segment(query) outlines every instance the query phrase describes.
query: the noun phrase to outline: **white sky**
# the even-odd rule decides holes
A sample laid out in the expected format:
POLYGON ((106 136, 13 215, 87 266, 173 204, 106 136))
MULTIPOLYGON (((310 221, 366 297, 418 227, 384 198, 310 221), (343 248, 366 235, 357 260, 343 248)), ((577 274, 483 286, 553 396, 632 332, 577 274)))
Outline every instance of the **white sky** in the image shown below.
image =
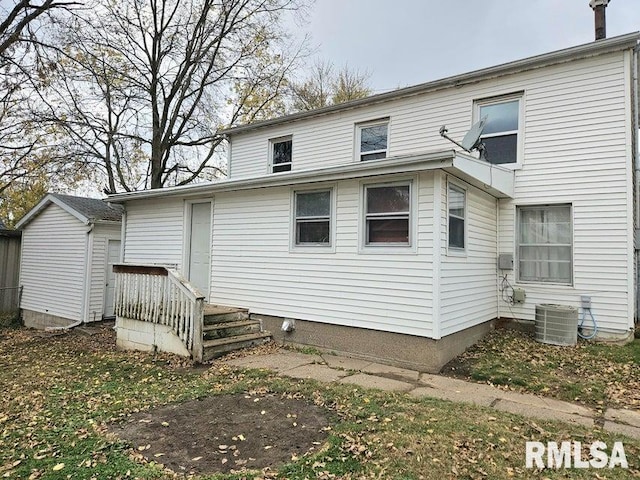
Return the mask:
MULTIPOLYGON (((594 14, 587 0, 318 0, 309 13, 309 24, 298 29, 311 34, 311 43, 318 48, 316 56, 340 66, 346 64, 353 68, 371 73, 370 84, 376 93, 383 91, 416 84, 593 41, 594 37, 594 14)), ((640 30, 640 0, 611 0, 606 12, 607 20, 607 38, 640 30)))

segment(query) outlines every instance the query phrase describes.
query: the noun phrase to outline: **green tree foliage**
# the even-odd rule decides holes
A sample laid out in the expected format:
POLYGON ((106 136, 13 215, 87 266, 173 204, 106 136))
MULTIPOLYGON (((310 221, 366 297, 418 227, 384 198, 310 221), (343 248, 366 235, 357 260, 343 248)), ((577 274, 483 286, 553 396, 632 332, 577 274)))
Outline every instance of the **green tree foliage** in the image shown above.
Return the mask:
POLYGON ((16 222, 37 204, 42 197, 49 191, 49 181, 46 175, 41 174, 39 175, 20 178, 8 185, 0 196, 0 221, 10 228, 14 227, 16 222))

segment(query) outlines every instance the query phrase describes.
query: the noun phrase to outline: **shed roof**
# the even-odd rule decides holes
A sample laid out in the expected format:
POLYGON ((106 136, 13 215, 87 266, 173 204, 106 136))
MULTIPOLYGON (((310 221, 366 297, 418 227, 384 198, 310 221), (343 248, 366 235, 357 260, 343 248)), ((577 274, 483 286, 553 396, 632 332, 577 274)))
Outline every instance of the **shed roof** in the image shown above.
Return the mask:
POLYGON ((38 215, 48 206, 53 203, 59 206, 85 224, 90 224, 108 222, 120 222, 122 218, 123 207, 119 205, 113 205, 103 200, 91 198, 68 195, 53 193, 49 193, 16 224, 16 228, 23 228, 38 215))

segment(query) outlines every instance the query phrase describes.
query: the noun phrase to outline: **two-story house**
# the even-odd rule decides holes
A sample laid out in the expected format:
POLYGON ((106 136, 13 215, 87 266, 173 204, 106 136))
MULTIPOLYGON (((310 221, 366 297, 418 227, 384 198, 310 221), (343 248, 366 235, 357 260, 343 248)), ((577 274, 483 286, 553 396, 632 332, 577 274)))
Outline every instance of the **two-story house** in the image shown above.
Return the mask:
POLYGON ((557 304, 582 309, 581 296, 591 303, 584 332, 593 333, 593 320, 597 321, 597 338, 632 339, 637 295, 635 234, 637 225, 638 32, 575 47, 320 109, 225 130, 229 147, 229 179, 219 182, 110 196, 110 201, 126 205, 123 230, 122 274, 141 272, 130 265, 171 265, 204 294, 208 303, 246 308, 270 330, 287 340, 425 370, 435 370, 487 332, 496 318, 534 320, 537 304, 557 304), (465 152, 440 135, 440 126, 447 125, 449 137, 460 140, 476 121, 487 117, 482 136, 487 158, 465 152))

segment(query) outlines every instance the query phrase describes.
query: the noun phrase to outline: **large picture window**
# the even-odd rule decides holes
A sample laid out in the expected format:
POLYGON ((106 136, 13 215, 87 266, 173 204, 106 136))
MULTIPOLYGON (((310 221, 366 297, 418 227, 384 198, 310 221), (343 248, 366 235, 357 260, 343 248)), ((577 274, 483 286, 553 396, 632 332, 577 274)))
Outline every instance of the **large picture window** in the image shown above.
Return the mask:
POLYGON ((365 245, 376 245, 385 244, 410 245, 410 234, 411 188, 410 182, 400 184, 378 185, 365 185, 365 245))
POLYGON ((357 125, 357 138, 359 161, 365 161, 386 158, 388 149, 388 120, 380 121, 357 125))
POLYGON ((521 100, 518 96, 500 99, 478 102, 478 118, 487 117, 487 121, 481 138, 485 146, 485 159, 492 164, 502 164, 517 163, 518 159, 520 128, 520 106, 521 100))
POLYGON ((305 191, 295 192, 295 245, 318 245, 331 246, 331 189, 327 190, 305 191))
POLYGON ((529 282, 572 284, 572 232, 571 205, 554 205, 550 206, 518 207, 518 281, 529 282))

